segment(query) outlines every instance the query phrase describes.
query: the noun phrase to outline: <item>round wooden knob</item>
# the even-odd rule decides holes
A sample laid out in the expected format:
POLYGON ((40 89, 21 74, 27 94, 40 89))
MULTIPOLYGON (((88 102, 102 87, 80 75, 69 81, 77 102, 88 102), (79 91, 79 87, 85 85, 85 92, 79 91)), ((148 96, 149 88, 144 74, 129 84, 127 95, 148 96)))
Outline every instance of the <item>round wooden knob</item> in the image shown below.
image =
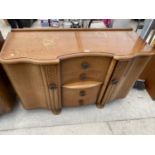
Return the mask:
POLYGON ((80 106, 81 105, 85 104, 84 103, 84 102, 81 98, 79 101, 80 106))
POLYGON ((86 95, 85 91, 83 89, 82 91, 81 89, 80 94, 81 97, 86 95))
POLYGON ((54 83, 52 83, 49 85, 49 89, 56 89, 57 87, 58 86, 54 83))
POLYGON ((80 74, 80 80, 86 80, 86 78, 87 78, 85 73, 81 73, 83 74, 80 74))
POLYGON ((111 81, 114 86, 116 84, 120 81, 116 79, 112 79, 112 81, 111 81))
POLYGON ((82 68, 84 69, 88 69, 90 66, 87 62, 83 62, 81 65, 82 68))

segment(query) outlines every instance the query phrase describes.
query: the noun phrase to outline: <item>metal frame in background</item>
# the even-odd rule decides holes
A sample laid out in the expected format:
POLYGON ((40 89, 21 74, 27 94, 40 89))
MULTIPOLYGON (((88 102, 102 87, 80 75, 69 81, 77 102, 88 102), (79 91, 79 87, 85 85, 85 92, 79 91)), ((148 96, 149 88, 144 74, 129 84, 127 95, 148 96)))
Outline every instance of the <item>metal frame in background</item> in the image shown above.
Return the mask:
MULTIPOLYGON (((144 26, 140 35, 140 37, 146 41, 151 31, 151 30, 155 28, 155 20, 153 19, 146 19, 144 23, 144 26)), ((149 43, 151 43, 151 40, 149 40, 149 43)), ((153 38, 152 36, 151 38, 153 38)))

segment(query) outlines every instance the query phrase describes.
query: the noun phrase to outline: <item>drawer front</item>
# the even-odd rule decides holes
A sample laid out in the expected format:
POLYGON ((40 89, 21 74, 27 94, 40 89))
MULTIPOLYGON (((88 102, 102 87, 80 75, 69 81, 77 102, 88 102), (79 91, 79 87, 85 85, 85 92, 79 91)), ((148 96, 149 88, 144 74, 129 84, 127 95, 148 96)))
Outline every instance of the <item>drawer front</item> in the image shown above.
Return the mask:
POLYGON ((84 87, 86 86, 78 87, 78 86, 74 88, 67 87, 63 86, 62 91, 63 89, 62 96, 63 102, 63 106, 70 107, 78 106, 83 105, 91 104, 95 104, 97 99, 101 84, 99 83, 97 84, 92 86, 88 86, 84 87))
POLYGON ((84 56, 82 57, 71 58, 63 60, 62 59, 61 66, 61 70, 62 84, 70 83, 80 81, 90 81, 88 80, 97 81, 104 81, 105 77, 109 67, 110 63, 112 59, 110 57, 94 56, 84 56))

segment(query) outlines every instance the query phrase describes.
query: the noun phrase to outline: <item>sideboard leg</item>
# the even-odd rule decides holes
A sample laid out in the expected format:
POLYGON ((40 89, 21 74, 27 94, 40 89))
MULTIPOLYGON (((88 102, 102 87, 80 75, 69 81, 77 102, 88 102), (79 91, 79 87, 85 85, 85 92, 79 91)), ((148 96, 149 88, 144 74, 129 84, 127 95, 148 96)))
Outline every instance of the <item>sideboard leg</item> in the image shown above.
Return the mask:
POLYGON ((53 114, 57 115, 61 113, 61 109, 53 109, 51 110, 53 114))
POLYGON ((100 109, 104 108, 105 104, 96 104, 96 107, 100 109))

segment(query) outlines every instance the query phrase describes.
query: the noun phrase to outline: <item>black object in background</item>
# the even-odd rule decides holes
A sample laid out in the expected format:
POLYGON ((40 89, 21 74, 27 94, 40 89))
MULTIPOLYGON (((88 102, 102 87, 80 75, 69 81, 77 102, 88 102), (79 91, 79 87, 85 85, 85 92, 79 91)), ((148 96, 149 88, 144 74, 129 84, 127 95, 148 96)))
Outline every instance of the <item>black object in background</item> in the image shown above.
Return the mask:
POLYGON ((145 89, 145 80, 138 79, 135 83, 133 87, 134 88, 140 90, 141 90, 145 89))
POLYGON ((22 24, 23 27, 31 27, 32 25, 36 20, 37 19, 19 19, 22 24))
POLYGON ((8 19, 8 23, 10 24, 11 28, 23 28, 23 26, 20 20, 21 19, 8 19))
POLYGON ((37 19, 8 19, 8 23, 10 24, 11 28, 20 28, 27 27, 31 27, 32 25, 36 20, 37 19))
POLYGON ((2 35, 0 30, 0 51, 2 47, 4 42, 3 36, 2 35))

